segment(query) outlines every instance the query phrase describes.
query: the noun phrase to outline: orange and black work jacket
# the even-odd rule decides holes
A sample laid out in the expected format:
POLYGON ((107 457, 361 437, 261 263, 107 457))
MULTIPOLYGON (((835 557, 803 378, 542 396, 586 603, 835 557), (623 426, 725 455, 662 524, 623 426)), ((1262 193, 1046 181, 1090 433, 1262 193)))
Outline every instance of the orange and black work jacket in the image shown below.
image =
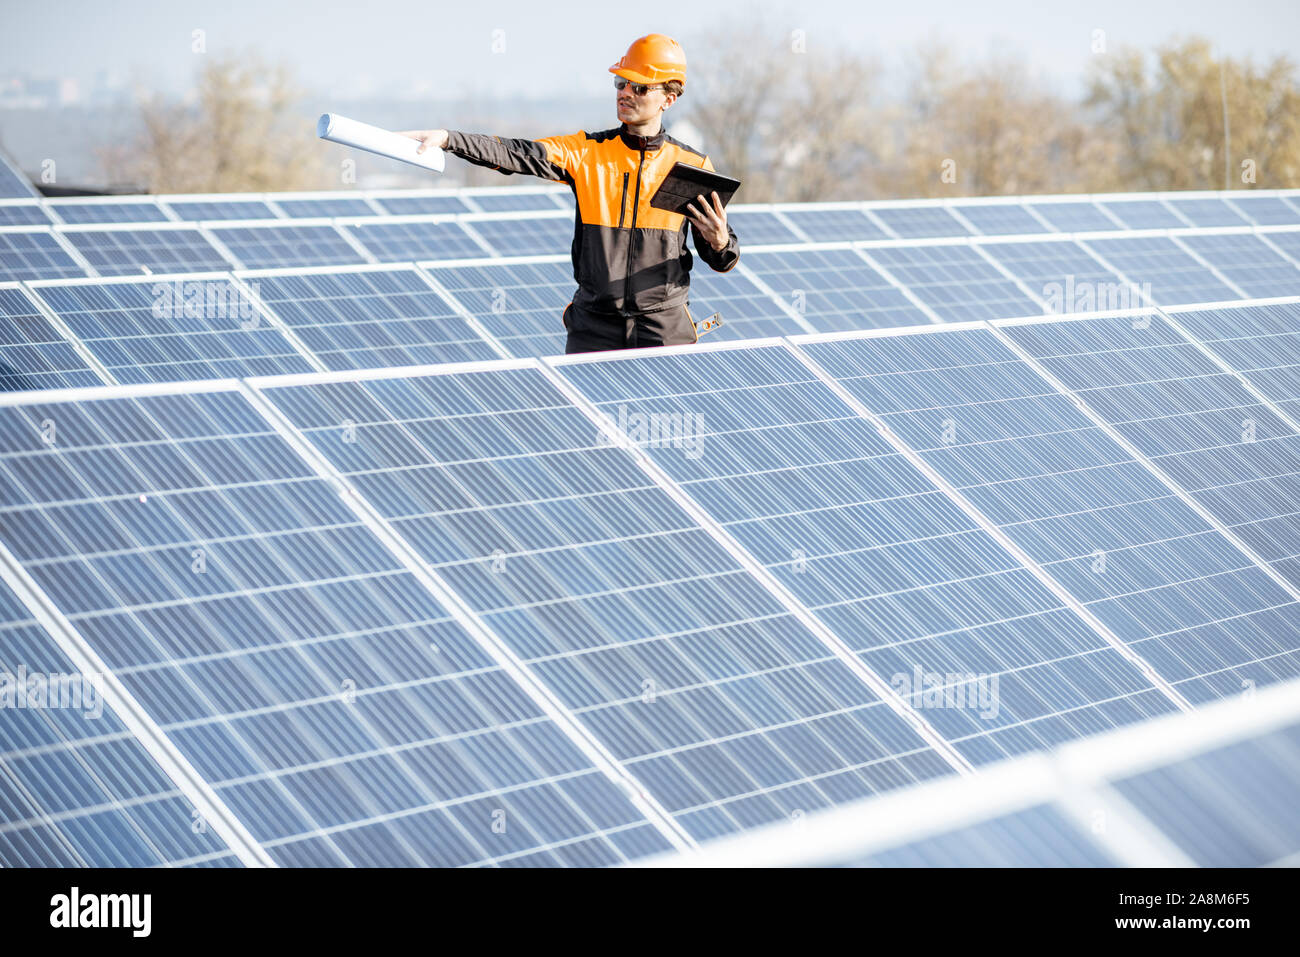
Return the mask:
MULTIPOLYGON (((716 252, 684 215, 652 207, 649 200, 677 161, 713 170, 709 157, 662 132, 650 137, 637 136, 621 124, 618 128, 531 140, 449 131, 446 150, 472 163, 508 174, 521 173, 569 184, 577 201, 575 231, 571 252, 577 287, 573 307, 615 318, 651 314, 676 308, 685 318, 692 256, 686 244, 687 225, 691 228, 697 253, 716 272, 732 270, 740 256, 737 236, 728 223, 728 245, 716 252)), ((697 337, 687 317, 685 331, 665 337, 665 341, 692 342, 697 337)))

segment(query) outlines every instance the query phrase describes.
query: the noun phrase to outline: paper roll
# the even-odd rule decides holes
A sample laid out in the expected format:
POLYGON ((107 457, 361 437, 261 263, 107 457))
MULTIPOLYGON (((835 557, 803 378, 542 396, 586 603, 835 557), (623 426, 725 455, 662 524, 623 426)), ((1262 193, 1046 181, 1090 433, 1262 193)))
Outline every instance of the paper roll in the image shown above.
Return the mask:
POLYGON ((445 167, 445 153, 441 148, 429 147, 421 154, 415 153, 420 145, 418 141, 408 137, 335 114, 321 114, 317 124, 317 135, 322 139, 394 159, 441 173, 445 167))

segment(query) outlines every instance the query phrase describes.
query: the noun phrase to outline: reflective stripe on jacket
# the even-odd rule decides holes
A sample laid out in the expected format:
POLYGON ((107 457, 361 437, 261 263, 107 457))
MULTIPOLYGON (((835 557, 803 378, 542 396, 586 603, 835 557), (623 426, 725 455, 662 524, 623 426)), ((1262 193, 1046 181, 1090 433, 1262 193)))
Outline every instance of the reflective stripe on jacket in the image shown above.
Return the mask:
POLYGON ((649 200, 677 161, 713 170, 709 157, 661 132, 646 138, 628 132, 624 123, 619 128, 531 140, 449 131, 447 151, 470 162, 508 174, 521 173, 569 184, 576 199, 575 233, 571 250, 577 290, 573 303, 591 312, 626 315, 650 313, 686 303, 692 258, 686 243, 687 226, 692 230, 697 253, 712 269, 722 272, 734 267, 739 258, 738 239, 728 223, 728 246, 715 252, 685 216, 652 207, 649 200))

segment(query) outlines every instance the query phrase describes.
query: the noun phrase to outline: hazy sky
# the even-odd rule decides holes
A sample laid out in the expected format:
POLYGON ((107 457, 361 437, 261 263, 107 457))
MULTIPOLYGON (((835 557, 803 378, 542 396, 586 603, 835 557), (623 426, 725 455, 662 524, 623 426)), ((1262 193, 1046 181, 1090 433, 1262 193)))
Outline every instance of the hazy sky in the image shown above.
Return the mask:
POLYGON ((1022 54, 1045 75, 1058 78, 1062 92, 1073 92, 1088 59, 1092 30, 1103 29, 1111 49, 1125 43, 1145 47, 1194 32, 1210 37, 1224 53, 1260 57, 1300 52, 1300 4, 1294 0, 1088 0, 928 0, 908 3, 825 0, 766 4, 737 0, 574 3, 500 0, 490 3, 395 0, 245 0, 144 2, 140 0, 0 0, 0 70, 75 77, 87 86, 100 71, 110 71, 174 92, 188 86, 199 57, 191 50, 192 30, 204 29, 208 52, 254 48, 293 65, 302 84, 322 95, 370 90, 416 89, 449 96, 470 88, 484 95, 530 97, 602 94, 609 83, 606 69, 636 36, 649 32, 676 34, 685 42, 689 64, 709 56, 709 38, 732 22, 749 20, 760 6, 777 33, 805 30, 809 56, 839 44, 885 56, 935 34, 974 54, 994 48, 1022 54))

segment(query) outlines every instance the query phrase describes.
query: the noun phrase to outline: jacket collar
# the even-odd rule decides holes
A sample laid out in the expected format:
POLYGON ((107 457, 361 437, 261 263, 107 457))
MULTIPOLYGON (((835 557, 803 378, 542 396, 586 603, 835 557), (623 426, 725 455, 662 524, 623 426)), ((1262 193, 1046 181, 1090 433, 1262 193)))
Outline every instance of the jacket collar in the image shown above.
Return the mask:
POLYGON ((643 148, 649 151, 658 150, 663 144, 665 135, 662 124, 659 132, 653 136, 647 137, 641 137, 629 131, 626 123, 621 123, 619 129, 620 137, 625 145, 630 149, 638 152, 643 148))

